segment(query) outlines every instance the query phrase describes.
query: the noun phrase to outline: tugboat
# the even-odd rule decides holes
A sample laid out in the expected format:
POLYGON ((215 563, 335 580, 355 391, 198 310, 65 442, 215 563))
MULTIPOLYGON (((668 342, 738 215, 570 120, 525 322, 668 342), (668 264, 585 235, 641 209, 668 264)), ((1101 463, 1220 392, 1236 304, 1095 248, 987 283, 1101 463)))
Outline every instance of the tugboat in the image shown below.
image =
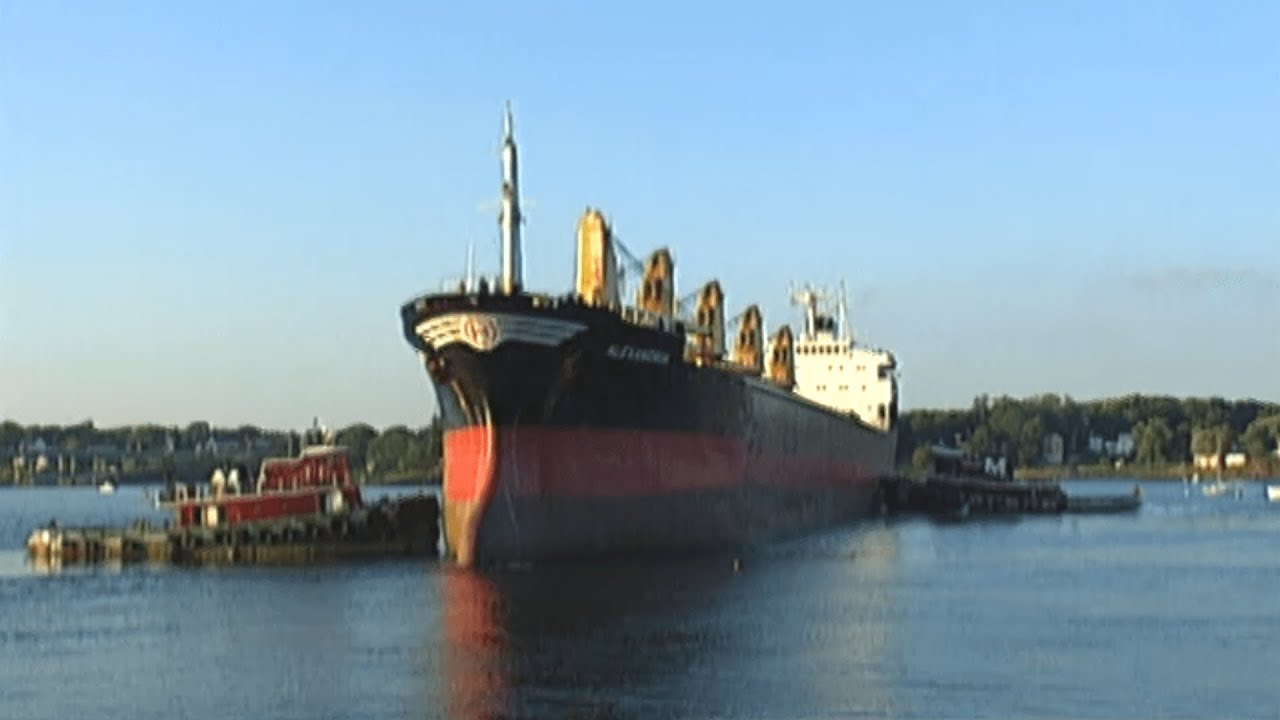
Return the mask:
POLYGON ((256 479, 251 480, 244 466, 214 469, 207 484, 195 486, 170 482, 157 498, 156 508, 173 510, 177 528, 198 527, 212 528, 320 515, 337 515, 364 507, 361 493, 351 474, 348 450, 333 443, 332 435, 317 424, 305 434, 302 450, 297 457, 266 458, 262 462, 256 479))

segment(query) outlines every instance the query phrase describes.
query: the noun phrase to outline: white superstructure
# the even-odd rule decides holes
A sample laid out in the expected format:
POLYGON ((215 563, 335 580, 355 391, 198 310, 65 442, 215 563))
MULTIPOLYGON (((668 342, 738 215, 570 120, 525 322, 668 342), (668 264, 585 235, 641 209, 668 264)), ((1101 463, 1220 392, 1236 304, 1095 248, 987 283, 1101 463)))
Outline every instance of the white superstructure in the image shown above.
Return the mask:
POLYGON ((891 352, 857 345, 846 329, 847 312, 843 290, 834 299, 830 293, 807 287, 793 294, 792 300, 805 310, 805 326, 795 344, 795 392, 809 400, 842 412, 854 414, 866 424, 884 430, 892 429, 897 419, 897 394, 896 361, 891 352))

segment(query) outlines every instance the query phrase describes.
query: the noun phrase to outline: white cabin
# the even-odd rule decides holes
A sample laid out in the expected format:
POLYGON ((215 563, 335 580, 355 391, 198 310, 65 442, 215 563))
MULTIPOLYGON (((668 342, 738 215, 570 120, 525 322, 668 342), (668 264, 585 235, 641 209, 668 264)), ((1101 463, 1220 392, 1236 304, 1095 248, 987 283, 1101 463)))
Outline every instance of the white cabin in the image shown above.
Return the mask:
POLYGON ((793 295, 793 300, 804 308, 806 314, 804 330, 796 341, 794 354, 796 393, 809 400, 841 412, 851 413, 869 426, 888 431, 896 425, 898 395, 895 358, 889 351, 857 345, 846 329, 846 311, 843 293, 838 297, 835 315, 819 304, 830 302, 826 294, 810 289, 806 289, 793 295))

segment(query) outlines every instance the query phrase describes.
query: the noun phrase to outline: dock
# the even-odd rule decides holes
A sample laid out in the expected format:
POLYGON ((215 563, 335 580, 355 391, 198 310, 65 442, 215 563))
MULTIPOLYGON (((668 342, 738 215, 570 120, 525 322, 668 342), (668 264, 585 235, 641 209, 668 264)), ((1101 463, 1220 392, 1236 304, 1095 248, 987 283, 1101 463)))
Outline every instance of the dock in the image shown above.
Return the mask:
POLYGON ((894 475, 881 479, 879 489, 881 509, 885 514, 914 513, 957 519, 978 515, 1121 513, 1137 511, 1141 506, 1141 489, 1137 486, 1129 493, 1095 496, 1073 496, 1065 492, 1059 484, 1051 482, 1026 482, 978 477, 930 475, 920 479, 894 475))
POLYGON ((1140 486, 1135 485, 1131 493, 1095 496, 1069 496, 1057 482, 1031 482, 1015 480, 1013 463, 1006 457, 978 457, 958 448, 935 445, 929 447, 929 468, 922 477, 895 475, 881 478, 877 492, 882 514, 917 513, 953 519, 962 519, 977 515, 1067 514, 1136 512, 1141 506, 1142 495, 1140 486))
POLYGON ((1066 513, 1120 513, 1133 512, 1139 509, 1141 505, 1141 492, 1140 487, 1136 486, 1132 493, 1103 496, 1068 497, 1066 513))
POLYGON ((386 501, 336 514, 317 513, 263 521, 218 526, 154 524, 142 519, 124 527, 61 527, 56 521, 33 530, 27 541, 27 553, 34 563, 49 566, 140 563, 188 565, 225 564, 283 564, 394 556, 438 557, 440 503, 434 495, 422 495, 386 501))

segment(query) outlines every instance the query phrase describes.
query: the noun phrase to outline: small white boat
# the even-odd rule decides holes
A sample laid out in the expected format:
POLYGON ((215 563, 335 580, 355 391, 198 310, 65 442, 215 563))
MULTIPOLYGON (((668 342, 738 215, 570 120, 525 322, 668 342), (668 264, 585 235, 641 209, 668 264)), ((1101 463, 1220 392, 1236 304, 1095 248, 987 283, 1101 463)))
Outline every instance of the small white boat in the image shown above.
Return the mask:
POLYGON ((63 538, 62 533, 54 523, 47 526, 33 530, 27 540, 27 550, 29 555, 33 557, 53 558, 60 557, 63 538))
POLYGON ((98 490, 100 494, 105 495, 113 494, 116 488, 115 484, 109 480, 105 480, 98 485, 98 490))
POLYGON ((1202 491, 1203 495, 1213 497, 1225 495, 1229 492, 1230 487, 1227 483, 1217 480, 1216 481, 1202 485, 1202 491))
POLYGON ((1267 484, 1266 489, 1266 496, 1269 502, 1280 502, 1280 485, 1267 484))

